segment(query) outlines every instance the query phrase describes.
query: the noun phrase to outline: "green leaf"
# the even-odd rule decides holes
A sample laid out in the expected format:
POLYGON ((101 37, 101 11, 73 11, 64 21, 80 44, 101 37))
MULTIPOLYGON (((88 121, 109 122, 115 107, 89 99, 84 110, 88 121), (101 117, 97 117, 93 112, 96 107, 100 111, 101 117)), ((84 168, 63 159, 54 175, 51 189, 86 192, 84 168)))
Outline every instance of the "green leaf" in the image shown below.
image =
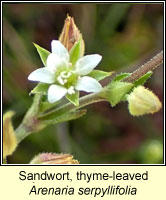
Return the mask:
POLYGON ((77 91, 73 94, 66 94, 66 98, 72 103, 76 106, 79 106, 79 91, 77 91))
POLYGON ((69 53, 70 57, 70 62, 72 63, 73 67, 77 61, 81 56, 81 38, 79 41, 75 43, 73 47, 71 49, 69 53))
POLYGON ((37 94, 46 95, 49 87, 51 85, 43 83, 39 83, 30 93, 31 94, 37 94))
POLYGON ((147 80, 148 79, 152 76, 153 72, 151 71, 148 72, 138 79, 133 83, 136 87, 137 86, 145 84, 145 83, 147 80))
POLYGON ((50 53, 49 51, 45 49, 34 43, 33 43, 37 50, 44 65, 45 66, 46 66, 46 62, 47 58, 50 53))
POLYGON ((61 102, 59 101, 58 101, 54 103, 49 103, 46 99, 46 101, 40 103, 40 112, 43 112, 49 109, 54 107, 54 108, 61 102))
POLYGON ((112 81, 121 81, 126 78, 130 76, 132 74, 130 73, 121 73, 117 75, 112 81))
POLYGON ((87 75, 97 80, 98 81, 102 80, 107 77, 111 76, 114 72, 107 72, 99 70, 93 70, 92 72, 87 75))
POLYGON ((86 114, 86 109, 81 109, 83 110, 79 110, 69 113, 65 113, 67 114, 62 115, 59 117, 53 118, 53 115, 50 119, 48 118, 44 120, 41 119, 42 121, 45 125, 54 124, 61 123, 67 121, 74 120, 81 117, 86 114))
POLYGON ((131 83, 117 81, 115 82, 111 82, 100 95, 102 97, 106 99, 110 102, 112 106, 114 106, 122 100, 123 100, 123 97, 132 89, 134 85, 131 83))

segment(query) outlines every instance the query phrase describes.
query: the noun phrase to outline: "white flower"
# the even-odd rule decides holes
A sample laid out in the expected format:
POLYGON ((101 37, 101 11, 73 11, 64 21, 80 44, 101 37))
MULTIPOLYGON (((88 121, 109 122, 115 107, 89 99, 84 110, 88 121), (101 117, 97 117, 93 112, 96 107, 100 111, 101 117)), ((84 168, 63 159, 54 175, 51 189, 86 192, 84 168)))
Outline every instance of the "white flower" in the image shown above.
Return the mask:
POLYGON ((53 40, 51 43, 51 48, 52 52, 48 57, 46 61, 46 67, 40 68, 34 71, 29 75, 28 79, 32 81, 38 81, 44 83, 50 84, 48 91, 48 100, 50 103, 54 103, 62 98, 66 95, 72 95, 76 93, 76 91, 97 92, 99 92, 102 88, 102 87, 99 82, 94 79, 86 75, 88 74, 96 67, 101 60, 102 58, 101 56, 97 54, 89 55, 82 57, 76 62, 75 66, 74 66, 70 63, 70 59, 69 54, 66 48, 57 40, 53 40))

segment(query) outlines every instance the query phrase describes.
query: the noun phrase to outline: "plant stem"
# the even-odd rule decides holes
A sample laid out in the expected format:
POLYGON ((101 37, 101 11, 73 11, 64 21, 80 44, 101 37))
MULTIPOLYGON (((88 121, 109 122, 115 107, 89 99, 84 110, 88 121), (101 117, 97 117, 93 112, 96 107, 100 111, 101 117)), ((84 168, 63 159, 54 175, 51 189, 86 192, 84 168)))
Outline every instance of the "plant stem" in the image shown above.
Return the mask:
POLYGON ((21 124, 19 126, 15 131, 17 140, 18 143, 22 141, 22 140, 33 132, 35 132, 40 129, 39 127, 41 126, 39 120, 38 122, 37 117, 39 109, 41 97, 41 95, 36 94, 34 97, 33 102, 31 106, 25 115, 23 120, 21 124))
POLYGON ((143 65, 132 73, 130 76, 123 80, 125 82, 131 82, 131 83, 135 81, 139 78, 145 74, 150 71, 154 71, 159 65, 163 63, 163 51, 162 51, 159 53, 150 60, 143 65))
MULTIPOLYGON (((55 118, 61 116, 67 112, 72 112, 74 111, 90 104, 102 101, 107 101, 107 100, 99 96, 99 93, 94 93, 87 95, 80 98, 80 105, 77 107, 72 104, 73 103, 68 103, 56 109, 45 114, 39 116, 39 109, 41 96, 37 95, 35 96, 34 101, 32 105, 25 116, 22 123, 21 122, 20 126, 15 130, 18 143, 20 142, 26 137, 32 133, 35 132, 39 131, 44 128, 44 125, 42 124, 42 120, 47 120, 48 116, 50 118, 55 118)), ((159 53, 154 57, 135 71, 128 77, 122 81, 126 82, 133 82, 145 74, 149 71, 152 71, 156 69, 163 61, 163 51, 159 53)), ((105 88, 104 87, 102 91, 99 92, 103 92, 105 88)))
POLYGON ((15 132, 16 132, 17 143, 18 142, 19 143, 25 138, 33 132, 33 130, 31 130, 23 123, 21 123, 18 128, 17 128, 15 132))
MULTIPOLYGON (((75 110, 79 109, 90 104, 95 103, 101 101, 105 101, 107 100, 99 96, 99 93, 93 93, 80 98, 80 105, 77 107, 75 107, 72 103, 68 103, 54 110, 50 111, 50 112, 39 117, 39 119, 45 120, 49 117, 50 118, 55 118, 64 114, 67 112, 71 112, 75 110)), ((149 71, 152 71, 158 67, 163 61, 163 51, 162 51, 159 53, 150 60, 135 71, 128 77, 122 81, 126 82, 133 82, 145 74, 149 71)), ((101 92, 105 89, 103 87, 103 89, 101 92)))
POLYGON ((82 97, 79 102, 79 106, 76 107, 76 106, 71 103, 68 103, 52 111, 51 111, 47 114, 42 115, 38 117, 39 121, 41 118, 42 120, 53 117, 55 118, 64 114, 67 112, 72 112, 83 107, 93 103, 96 103, 102 101, 107 101, 107 100, 99 96, 98 97, 98 93, 93 93, 82 97))

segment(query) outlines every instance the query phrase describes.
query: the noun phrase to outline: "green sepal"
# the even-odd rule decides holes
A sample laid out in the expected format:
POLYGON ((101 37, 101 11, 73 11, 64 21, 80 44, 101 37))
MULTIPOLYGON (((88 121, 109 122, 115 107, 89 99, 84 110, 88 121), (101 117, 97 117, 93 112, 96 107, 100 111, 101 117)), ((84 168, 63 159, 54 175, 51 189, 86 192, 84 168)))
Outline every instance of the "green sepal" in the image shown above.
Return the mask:
POLYGON ((116 76, 115 77, 112 81, 121 81, 126 78, 130 76, 132 74, 130 73, 121 73, 116 76))
POLYGON ((47 92, 50 85, 45 83, 40 83, 29 93, 32 94, 36 94, 47 95, 47 92))
POLYGON ((151 71, 148 72, 138 79, 133 83, 136 87, 140 85, 144 85, 147 80, 148 79, 152 76, 153 72, 151 71))
POLYGON ((87 75, 97 80, 98 81, 102 80, 107 77, 111 76, 114 72, 107 72, 99 70, 94 70, 87 75))
POLYGON ((74 44, 69 53, 70 57, 70 62, 72 63, 73 67, 77 61, 81 56, 81 46, 82 42, 81 44, 81 38, 79 41, 74 44))
POLYGON ((44 65, 45 66, 46 66, 46 62, 47 58, 50 53, 49 51, 45 49, 34 43, 33 43, 37 50, 37 52, 38 52, 41 59, 44 65))
POLYGON ((107 85, 101 94, 99 95, 102 97, 108 100, 112 106, 114 106, 119 103, 119 102, 123 100, 124 96, 135 86, 131 83, 124 82, 118 81, 114 82, 111 82, 108 86, 107 85))
POLYGON ((65 97, 72 103, 76 106, 79 106, 79 91, 77 91, 73 94, 66 94, 66 96, 65 97))
POLYGON ((45 125, 54 124, 61 123, 67 121, 74 120, 81 117, 86 114, 86 109, 81 109, 83 110, 78 110, 73 112, 67 113, 63 115, 62 115, 59 117, 53 118, 53 115, 51 119, 48 118, 44 120, 41 119, 41 120, 45 125))

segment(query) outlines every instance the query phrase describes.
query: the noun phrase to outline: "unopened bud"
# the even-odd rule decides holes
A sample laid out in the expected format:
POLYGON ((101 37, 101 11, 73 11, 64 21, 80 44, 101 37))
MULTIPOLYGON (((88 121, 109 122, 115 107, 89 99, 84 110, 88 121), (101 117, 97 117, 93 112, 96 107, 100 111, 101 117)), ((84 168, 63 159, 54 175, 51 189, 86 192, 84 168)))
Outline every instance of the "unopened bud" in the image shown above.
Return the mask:
POLYGON ((66 18, 62 32, 59 38, 59 41, 65 46, 68 51, 70 51, 72 47, 73 47, 75 43, 81 40, 81 54, 83 57, 84 53, 85 45, 83 39, 82 40, 82 35, 79 30, 75 24, 74 19, 72 17, 68 16, 66 17, 68 18, 66 18))
POLYGON ((79 164, 79 162, 77 160, 73 159, 73 156, 69 154, 64 154, 48 153, 42 153, 34 157, 32 161, 31 160, 30 164, 79 164))
POLYGON ((14 112, 10 111, 5 114, 4 113, 3 120, 3 158, 6 158, 6 156, 11 155, 14 151, 17 146, 17 142, 14 130, 12 124, 11 119, 14 114, 14 112))
POLYGON ((132 93, 129 94, 127 98, 128 100, 129 106, 129 110, 132 115, 137 116, 147 114, 152 114, 159 111, 160 110, 162 106, 160 101, 156 95, 151 91, 147 89, 143 86, 139 86, 135 88, 132 93))

